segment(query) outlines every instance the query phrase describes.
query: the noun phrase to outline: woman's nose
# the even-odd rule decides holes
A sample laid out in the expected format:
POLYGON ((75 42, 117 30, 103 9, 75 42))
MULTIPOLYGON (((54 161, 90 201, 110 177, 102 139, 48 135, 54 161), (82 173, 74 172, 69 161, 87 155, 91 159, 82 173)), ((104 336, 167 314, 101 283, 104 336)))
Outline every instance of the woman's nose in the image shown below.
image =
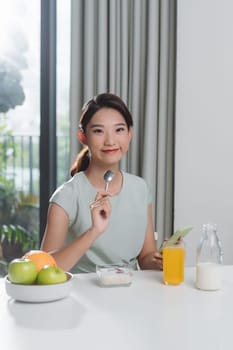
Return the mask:
POLYGON ((112 134, 112 133, 109 132, 105 134, 105 144, 110 145, 114 144, 114 138, 112 134))

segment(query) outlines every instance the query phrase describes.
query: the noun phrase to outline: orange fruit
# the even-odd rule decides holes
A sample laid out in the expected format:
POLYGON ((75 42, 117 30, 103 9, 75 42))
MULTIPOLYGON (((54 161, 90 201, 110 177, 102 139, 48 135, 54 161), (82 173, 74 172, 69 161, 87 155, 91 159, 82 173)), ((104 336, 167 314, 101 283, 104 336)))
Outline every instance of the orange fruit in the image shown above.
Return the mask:
POLYGON ((57 264, 53 256, 50 254, 44 251, 40 250, 32 250, 28 252, 22 257, 32 260, 35 264, 36 264, 38 272, 45 266, 48 265, 57 267, 57 264))

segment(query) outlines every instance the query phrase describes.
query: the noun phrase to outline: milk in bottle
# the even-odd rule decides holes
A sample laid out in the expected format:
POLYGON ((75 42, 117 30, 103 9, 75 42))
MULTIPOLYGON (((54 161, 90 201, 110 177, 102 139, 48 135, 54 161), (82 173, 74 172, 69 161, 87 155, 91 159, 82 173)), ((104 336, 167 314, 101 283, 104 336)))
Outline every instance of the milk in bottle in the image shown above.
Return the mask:
POLYGON ((216 224, 204 224, 202 227, 202 235, 197 250, 196 278, 196 286, 198 289, 210 291, 219 290, 221 287, 222 278, 221 273, 221 267, 223 262, 223 258, 222 245, 218 236, 216 224))

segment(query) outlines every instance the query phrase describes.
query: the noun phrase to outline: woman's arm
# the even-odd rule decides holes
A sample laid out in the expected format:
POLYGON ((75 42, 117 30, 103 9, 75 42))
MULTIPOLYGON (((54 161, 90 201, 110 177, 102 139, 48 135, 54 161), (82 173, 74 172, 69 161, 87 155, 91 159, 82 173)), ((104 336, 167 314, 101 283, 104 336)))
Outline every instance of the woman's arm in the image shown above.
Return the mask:
POLYGON ((144 242, 143 247, 138 257, 138 262, 141 269, 153 269, 162 270, 162 255, 158 252, 157 247, 157 246, 154 235, 154 230, 152 216, 152 206, 151 203, 148 207, 148 219, 146 233, 144 242))
POLYGON ((69 222, 68 216, 64 209, 58 205, 53 203, 49 205, 47 223, 43 239, 41 245, 41 250, 47 251, 53 255, 58 265, 64 270, 69 271, 80 259, 90 247, 99 235, 105 231, 108 225, 111 212, 111 208, 109 200, 105 193, 105 196, 98 193, 95 199, 94 204, 91 208, 91 212, 92 224, 90 228, 81 235, 73 240, 72 242, 66 245, 66 238, 68 230, 69 222))

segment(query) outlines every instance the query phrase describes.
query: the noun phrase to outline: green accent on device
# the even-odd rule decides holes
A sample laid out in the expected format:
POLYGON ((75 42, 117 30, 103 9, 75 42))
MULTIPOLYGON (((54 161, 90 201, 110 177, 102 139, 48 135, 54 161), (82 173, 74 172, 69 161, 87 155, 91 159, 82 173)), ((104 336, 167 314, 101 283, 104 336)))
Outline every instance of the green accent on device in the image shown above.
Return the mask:
MULTIPOLYGON (((193 226, 188 226, 181 229, 178 229, 166 242, 166 243, 170 243, 173 244, 177 242, 180 237, 184 238, 193 228, 193 226)), ((162 252, 162 245, 159 250, 159 252, 162 252)))

